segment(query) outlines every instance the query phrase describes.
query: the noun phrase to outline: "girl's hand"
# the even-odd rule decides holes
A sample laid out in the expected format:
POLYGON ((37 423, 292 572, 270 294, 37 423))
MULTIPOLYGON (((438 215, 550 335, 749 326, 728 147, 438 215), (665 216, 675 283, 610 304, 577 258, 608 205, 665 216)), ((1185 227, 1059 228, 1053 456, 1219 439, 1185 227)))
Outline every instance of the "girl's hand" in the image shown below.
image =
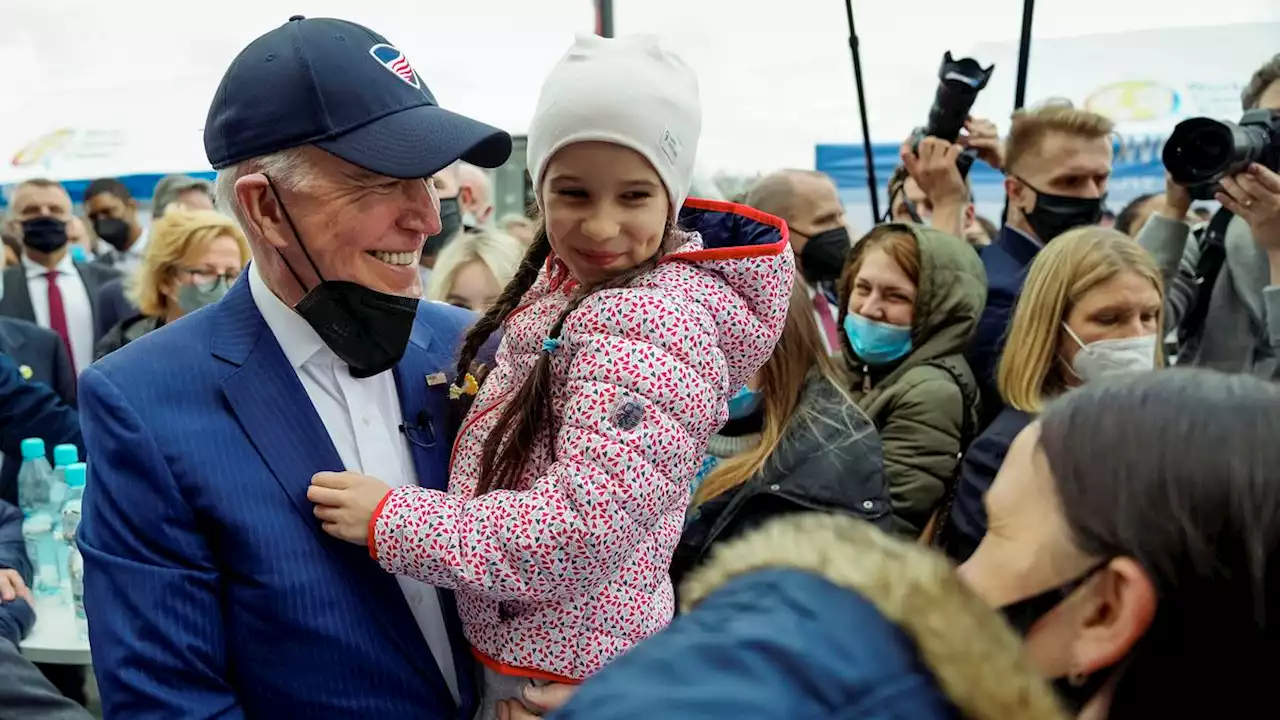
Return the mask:
POLYGON ((307 495, 309 500, 315 504, 314 515, 322 521, 322 529, 330 535, 355 544, 368 545, 368 525, 377 506, 391 490, 390 486, 375 478, 351 472, 321 472, 313 476, 307 495))

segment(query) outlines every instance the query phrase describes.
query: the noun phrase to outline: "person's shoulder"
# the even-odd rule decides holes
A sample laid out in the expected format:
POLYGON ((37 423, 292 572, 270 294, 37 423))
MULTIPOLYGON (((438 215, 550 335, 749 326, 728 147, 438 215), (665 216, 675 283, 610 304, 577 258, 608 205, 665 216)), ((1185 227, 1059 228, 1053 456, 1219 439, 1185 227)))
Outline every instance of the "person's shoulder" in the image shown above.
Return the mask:
POLYGON ((99 261, 95 261, 85 262, 74 262, 75 265, 82 273, 98 277, 104 284, 109 283, 123 284, 123 274, 119 269, 99 261))
POLYGON ((469 310, 438 301, 421 300, 418 305, 415 321, 416 325, 437 334, 449 336, 459 336, 478 320, 479 316, 469 310))
MULTIPOLYGON (((7 335, 19 337, 25 342, 41 342, 50 343, 58 341, 58 336, 53 331, 26 320, 19 318, 0 316, 0 342, 7 335)), ((8 348, 0 348, 2 350, 8 352, 8 348)))

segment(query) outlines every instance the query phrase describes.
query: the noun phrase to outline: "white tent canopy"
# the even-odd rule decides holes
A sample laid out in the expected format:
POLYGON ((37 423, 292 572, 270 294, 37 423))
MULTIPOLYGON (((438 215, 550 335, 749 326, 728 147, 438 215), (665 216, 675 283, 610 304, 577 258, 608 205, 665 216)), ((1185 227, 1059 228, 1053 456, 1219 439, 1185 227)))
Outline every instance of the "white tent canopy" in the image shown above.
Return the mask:
MULTIPOLYGON (((577 33, 593 27, 592 0, 479 0, 469 3, 438 0, 380 0, 356 5, 345 0, 224 0, 195 9, 188 5, 145 0, 4 0, 5 35, 0 36, 0 63, 8 70, 11 103, 0 111, 0 185, 38 174, 68 179, 96 176, 207 170, 200 134, 209 100, 229 60, 251 39, 295 14, 351 18, 381 32, 405 51, 443 105, 521 134, 526 128, 542 78, 577 33)), ((791 0, 787 3, 745 4, 738 0, 614 0, 618 33, 653 32, 685 57, 701 76, 705 118, 700 166, 749 174, 782 166, 812 167, 815 143, 860 141, 842 0, 791 0)), ((880 142, 896 140, 922 121, 932 96, 942 51, 997 53, 997 76, 975 109, 1001 121, 1011 106, 1021 0, 908 0, 892 3, 864 0, 854 3, 862 44, 873 137, 880 142)), ((1234 0, 1207 13, 1198 0, 1042 0, 1037 4, 1036 39, 1176 25, 1280 22, 1280 4, 1272 0, 1234 0)), ((1028 99, 1076 92, 1079 84, 1148 79, 1145 49, 1126 47, 1124 35, 1113 35, 1111 52, 1093 57, 1087 74, 1075 63, 1041 61, 1033 48, 1028 99)), ((1208 68, 1238 83, 1276 47, 1251 39, 1227 55, 1186 48, 1185 63, 1168 69, 1167 76, 1208 68)))

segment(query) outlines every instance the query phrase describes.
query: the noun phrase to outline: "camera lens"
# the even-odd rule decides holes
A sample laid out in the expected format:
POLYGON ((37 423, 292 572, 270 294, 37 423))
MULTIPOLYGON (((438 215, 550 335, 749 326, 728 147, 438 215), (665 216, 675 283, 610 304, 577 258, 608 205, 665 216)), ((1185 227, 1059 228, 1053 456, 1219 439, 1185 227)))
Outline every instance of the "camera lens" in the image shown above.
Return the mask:
POLYGON ((1267 128, 1254 125, 1243 125, 1206 118, 1191 118, 1180 123, 1175 127, 1162 152, 1162 161, 1176 183, 1186 186, 1192 186, 1218 182, 1222 177, 1242 171, 1249 163, 1261 158, 1271 142, 1267 128))

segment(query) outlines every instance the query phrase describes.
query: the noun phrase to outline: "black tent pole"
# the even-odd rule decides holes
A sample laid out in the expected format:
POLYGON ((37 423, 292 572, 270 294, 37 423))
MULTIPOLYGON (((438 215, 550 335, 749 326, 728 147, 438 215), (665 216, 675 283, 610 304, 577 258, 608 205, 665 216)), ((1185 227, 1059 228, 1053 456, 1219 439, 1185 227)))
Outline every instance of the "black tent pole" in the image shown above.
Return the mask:
POLYGON ((612 0, 596 0, 596 34, 606 38, 610 38, 614 37, 613 9, 613 4, 612 0))
POLYGON ((1024 106, 1028 71, 1034 10, 1034 0, 1024 0, 1016 84, 1014 110, 1020 109, 1024 106))
POLYGON ((880 220, 877 186, 875 176, 874 159, 864 92, 858 39, 855 30, 852 7, 852 0, 844 0, 849 30, 849 44, 852 55, 865 157, 868 187, 873 215, 872 224, 877 224, 880 220))

